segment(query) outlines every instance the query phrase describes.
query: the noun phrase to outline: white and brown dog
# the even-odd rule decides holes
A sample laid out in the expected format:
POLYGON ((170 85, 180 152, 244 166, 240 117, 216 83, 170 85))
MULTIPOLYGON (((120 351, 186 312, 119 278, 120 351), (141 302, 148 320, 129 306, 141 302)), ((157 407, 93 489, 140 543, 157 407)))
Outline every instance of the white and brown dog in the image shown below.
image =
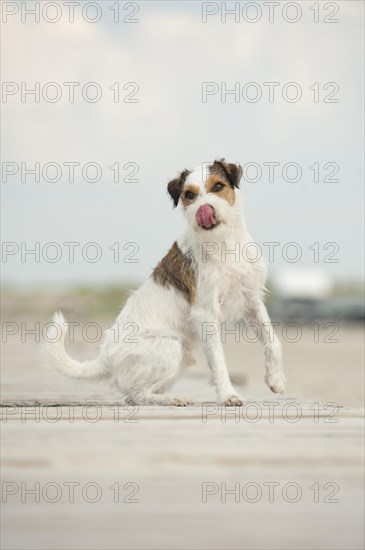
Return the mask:
POLYGON ((106 331, 99 357, 95 360, 80 362, 73 360, 66 354, 64 344, 67 328, 67 324, 61 314, 56 314, 53 321, 61 327, 62 337, 47 347, 55 367, 71 377, 108 379, 117 386, 126 398, 126 404, 187 406, 188 401, 164 393, 174 382, 183 368, 194 363, 192 352, 197 342, 202 348, 210 368, 219 403, 229 406, 242 405, 242 398, 236 394, 229 378, 219 331, 211 331, 212 335, 202 338, 203 327, 210 323, 220 327, 222 322, 244 319, 257 324, 265 352, 266 382, 273 392, 284 392, 285 378, 281 364, 281 345, 274 333, 263 299, 266 270, 262 259, 251 261, 247 254, 233 254, 229 252, 253 242, 244 224, 239 197, 237 191, 243 170, 239 165, 227 163, 223 159, 191 171, 185 170, 167 186, 176 207, 180 202, 188 223, 187 231, 171 248, 142 287, 131 295, 113 326, 106 331))

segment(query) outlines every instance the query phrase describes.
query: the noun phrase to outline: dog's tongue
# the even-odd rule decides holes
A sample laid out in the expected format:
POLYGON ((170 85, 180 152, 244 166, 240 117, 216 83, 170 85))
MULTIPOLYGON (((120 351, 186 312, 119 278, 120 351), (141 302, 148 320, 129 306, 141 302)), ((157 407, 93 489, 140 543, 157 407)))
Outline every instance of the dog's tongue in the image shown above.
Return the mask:
POLYGON ((199 207, 198 211, 196 213, 196 219, 198 224, 203 227, 208 228, 212 227, 217 223, 214 219, 214 212, 212 207, 208 205, 204 205, 199 207))

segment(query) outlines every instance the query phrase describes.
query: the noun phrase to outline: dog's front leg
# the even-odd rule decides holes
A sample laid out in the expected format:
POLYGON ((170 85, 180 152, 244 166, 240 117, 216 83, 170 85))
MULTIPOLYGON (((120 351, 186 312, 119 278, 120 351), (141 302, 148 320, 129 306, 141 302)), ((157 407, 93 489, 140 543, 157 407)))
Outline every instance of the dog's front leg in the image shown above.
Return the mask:
POLYGON ((261 298, 256 298, 249 303, 247 310, 246 318, 258 325, 260 340, 264 346, 265 358, 265 382, 272 391, 276 393, 284 393, 286 380, 282 366, 282 346, 274 330, 269 316, 265 306, 261 298))
POLYGON ((217 314, 211 310, 208 313, 206 309, 196 312, 195 316, 203 350, 212 374, 212 380, 216 390, 219 402, 226 406, 243 406, 243 400, 235 391, 230 380, 224 354, 221 338, 220 327, 217 314))

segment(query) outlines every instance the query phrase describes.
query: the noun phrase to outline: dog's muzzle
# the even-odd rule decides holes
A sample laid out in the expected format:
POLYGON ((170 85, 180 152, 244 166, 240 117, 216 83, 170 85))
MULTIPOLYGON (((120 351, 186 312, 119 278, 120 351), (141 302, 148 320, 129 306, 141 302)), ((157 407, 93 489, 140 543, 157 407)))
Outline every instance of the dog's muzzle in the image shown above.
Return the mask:
POLYGON ((199 226, 204 228, 205 229, 211 229, 217 224, 217 220, 215 219, 213 206, 207 205, 203 205, 201 206, 200 206, 196 213, 196 219, 199 226))

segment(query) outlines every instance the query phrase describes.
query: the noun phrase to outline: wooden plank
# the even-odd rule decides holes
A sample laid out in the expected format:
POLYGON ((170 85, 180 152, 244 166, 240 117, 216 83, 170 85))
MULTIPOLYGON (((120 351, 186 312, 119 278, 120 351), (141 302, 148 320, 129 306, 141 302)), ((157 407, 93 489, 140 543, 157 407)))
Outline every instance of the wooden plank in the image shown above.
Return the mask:
POLYGON ((246 398, 245 407, 224 409, 213 403, 214 393, 207 383, 208 374, 198 369, 180 380, 173 391, 177 395, 193 397, 195 404, 187 408, 161 407, 123 408, 121 396, 104 386, 72 382, 40 366, 33 346, 28 357, 19 346, 6 366, 1 408, 2 446, 3 548, 21 550, 48 549, 239 549, 363 549, 363 409, 320 403, 314 399, 278 396, 249 384, 238 388, 246 398), (70 483, 74 483, 74 498, 71 502, 70 483), (100 492, 97 502, 90 502, 100 492))

